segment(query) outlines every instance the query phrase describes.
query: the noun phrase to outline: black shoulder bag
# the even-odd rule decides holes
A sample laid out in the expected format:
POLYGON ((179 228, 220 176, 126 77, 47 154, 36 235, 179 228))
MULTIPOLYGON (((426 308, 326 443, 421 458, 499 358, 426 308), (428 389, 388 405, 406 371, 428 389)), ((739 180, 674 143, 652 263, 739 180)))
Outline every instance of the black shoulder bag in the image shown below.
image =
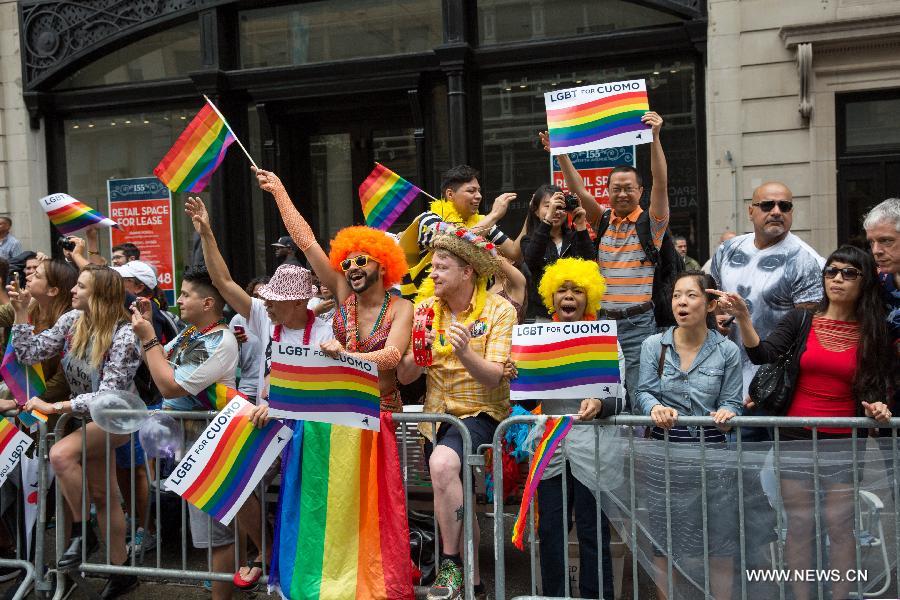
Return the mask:
POLYGON ((749 395, 752 401, 761 409, 771 416, 782 416, 787 412, 794 394, 799 368, 799 351, 809 331, 807 324, 810 317, 808 312, 803 311, 799 333, 790 348, 786 351, 773 362, 760 367, 751 381, 749 387, 749 395))

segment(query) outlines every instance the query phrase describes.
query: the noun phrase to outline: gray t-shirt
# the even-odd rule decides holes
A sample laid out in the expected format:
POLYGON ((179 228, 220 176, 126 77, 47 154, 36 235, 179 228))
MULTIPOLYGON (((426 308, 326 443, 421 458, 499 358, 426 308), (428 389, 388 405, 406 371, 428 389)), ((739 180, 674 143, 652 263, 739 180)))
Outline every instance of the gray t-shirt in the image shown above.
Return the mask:
MULTIPOLYGON (((773 330, 782 317, 798 304, 819 302, 823 297, 822 270, 825 261, 815 250, 798 237, 790 233, 779 243, 764 249, 758 249, 754 242, 754 233, 734 237, 720 246, 712 261, 711 272, 722 290, 739 293, 748 304, 753 325, 761 339, 765 339, 773 330)), ((751 363, 744 350, 737 327, 732 327, 731 339, 740 347, 743 376, 743 393, 746 398, 750 382, 758 367, 751 363)))

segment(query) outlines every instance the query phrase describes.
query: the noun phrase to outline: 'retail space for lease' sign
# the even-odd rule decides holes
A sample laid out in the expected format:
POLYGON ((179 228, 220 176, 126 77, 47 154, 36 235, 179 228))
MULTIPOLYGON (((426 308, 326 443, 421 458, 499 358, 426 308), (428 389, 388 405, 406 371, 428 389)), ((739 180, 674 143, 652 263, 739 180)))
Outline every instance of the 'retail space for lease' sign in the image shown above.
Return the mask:
POLYGON ((572 399, 616 397, 620 378, 618 361, 616 321, 581 321, 568 323, 558 322, 515 326, 511 351, 511 360, 517 364, 518 376, 510 382, 511 400, 572 399))

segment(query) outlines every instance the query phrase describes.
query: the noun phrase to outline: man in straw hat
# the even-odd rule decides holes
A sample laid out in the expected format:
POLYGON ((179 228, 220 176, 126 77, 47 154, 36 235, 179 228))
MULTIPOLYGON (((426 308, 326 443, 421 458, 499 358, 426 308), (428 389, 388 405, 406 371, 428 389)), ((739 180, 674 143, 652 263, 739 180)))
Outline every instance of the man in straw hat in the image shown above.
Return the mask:
POLYGON ((396 368, 409 343, 413 309, 412 303, 387 291, 407 273, 407 264, 404 254, 394 239, 384 232, 370 227, 356 226, 342 229, 331 242, 329 255, 325 253, 302 215, 298 212, 277 175, 269 171, 255 170, 260 189, 273 194, 286 227, 295 243, 304 254, 322 283, 334 291, 340 305, 334 316, 332 325, 335 338, 322 345, 323 350, 332 357, 342 354, 354 354, 378 364, 382 411, 402 411, 402 404, 397 384, 396 368))
MULTIPOLYGON (((309 270, 295 264, 284 264, 278 267, 268 284, 264 284, 257 289, 258 298, 253 298, 238 284, 233 280, 218 247, 210 225, 209 215, 201 199, 189 197, 185 205, 186 211, 200 237, 205 263, 213 283, 227 303, 247 320, 247 331, 266 343, 265 360, 260 363, 257 405, 254 415, 254 422, 261 427, 267 422, 268 377, 271 367, 272 342, 302 345, 318 345, 332 338, 330 324, 315 317, 307 307, 307 301, 316 294, 316 287, 313 283, 313 275, 309 270)), ((261 567, 243 567, 235 576, 235 583, 242 588, 253 585, 262 573, 261 567)))
MULTIPOLYGON (((504 377, 504 366, 509 356, 513 326, 516 322, 516 311, 509 302, 487 291, 488 279, 500 271, 494 243, 463 228, 442 221, 435 225, 431 241, 434 252, 430 277, 434 285, 434 295, 417 304, 414 318, 421 320, 433 310, 431 329, 425 333, 425 344, 431 348, 431 363, 427 370, 427 390, 424 409, 428 413, 446 413, 460 418, 471 435, 472 451, 480 445, 491 443, 497 424, 509 414, 509 386, 504 377)), ((440 426, 434 431, 429 423, 419 426, 430 442, 429 466, 433 485, 435 509, 442 540, 440 570, 427 598, 434 600, 460 597, 463 579, 460 554, 463 512, 463 493, 461 470, 465 464, 460 433, 454 427, 440 426)), ((422 374, 424 361, 408 352, 401 361, 398 372, 401 383, 411 382, 422 374)), ((480 587, 477 556, 478 532, 476 523, 474 545, 476 550, 474 584, 477 592, 480 587)), ((413 329, 423 330, 417 322, 413 329)), ((415 352, 420 351, 414 338, 415 352)))

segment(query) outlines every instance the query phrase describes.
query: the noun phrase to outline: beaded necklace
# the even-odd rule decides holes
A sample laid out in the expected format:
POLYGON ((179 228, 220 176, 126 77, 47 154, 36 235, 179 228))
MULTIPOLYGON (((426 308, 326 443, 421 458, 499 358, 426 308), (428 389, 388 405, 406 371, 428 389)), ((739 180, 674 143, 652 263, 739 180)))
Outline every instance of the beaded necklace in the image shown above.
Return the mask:
POLYGON ((208 333, 217 326, 228 324, 223 318, 198 331, 196 327, 192 325, 183 332, 179 337, 178 343, 173 345, 166 357, 171 360, 174 355, 183 351, 190 343, 208 333))
MULTIPOLYGON (((353 299, 347 312, 347 350, 351 352, 356 352, 361 341, 359 333, 358 316, 358 296, 353 293, 353 299)), ((370 337, 379 330, 392 299, 390 293, 386 292, 380 311, 369 335, 370 337)))

